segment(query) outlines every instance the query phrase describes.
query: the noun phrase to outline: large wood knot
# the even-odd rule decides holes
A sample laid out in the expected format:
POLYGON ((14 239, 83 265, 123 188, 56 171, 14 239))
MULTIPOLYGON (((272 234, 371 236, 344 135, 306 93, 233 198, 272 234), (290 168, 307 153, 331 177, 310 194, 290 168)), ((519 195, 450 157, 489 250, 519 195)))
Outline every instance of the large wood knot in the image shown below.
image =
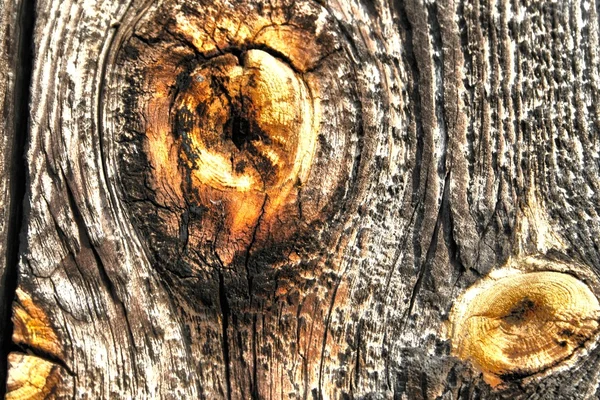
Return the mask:
POLYGON ((318 247, 327 245, 327 236, 320 236, 320 242, 314 240, 319 234, 334 235, 335 216, 349 196, 358 157, 362 123, 352 66, 343 34, 325 8, 313 2, 243 2, 231 7, 213 7, 193 1, 164 3, 152 8, 132 27, 130 36, 120 45, 117 70, 108 86, 117 90, 106 94, 107 101, 116 101, 116 138, 119 143, 118 167, 126 201, 160 266, 176 270, 179 275, 210 266, 245 265, 251 273, 254 254, 268 248, 258 262, 271 266, 286 264, 290 251, 277 251, 293 243, 299 253, 317 252, 318 247))
POLYGON ((453 308, 451 321, 453 353, 460 358, 470 361, 484 373, 484 379, 493 385, 531 375, 558 364, 569 357, 586 342, 597 334, 599 326, 600 306, 597 298, 586 284, 569 274, 555 271, 536 271, 526 272, 508 269, 504 275, 490 277, 466 291, 453 308))

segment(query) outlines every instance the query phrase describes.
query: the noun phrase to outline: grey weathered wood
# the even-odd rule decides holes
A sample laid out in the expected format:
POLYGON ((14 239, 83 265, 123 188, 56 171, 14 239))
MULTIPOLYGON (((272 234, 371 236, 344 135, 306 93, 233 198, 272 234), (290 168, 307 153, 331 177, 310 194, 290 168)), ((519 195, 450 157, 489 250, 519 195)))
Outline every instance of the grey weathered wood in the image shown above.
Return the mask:
MULTIPOLYGON (((599 168, 600 87, 598 51, 598 4, 585 1, 451 1, 385 0, 271 1, 256 13, 291 11, 291 21, 318 36, 317 10, 323 14, 324 40, 334 50, 318 67, 304 74, 318 81, 324 115, 313 169, 293 206, 305 207, 312 220, 291 207, 272 230, 256 223, 250 244, 235 245, 223 240, 182 236, 181 230, 205 229, 187 204, 169 203, 151 183, 152 171, 143 156, 148 105, 155 90, 148 75, 161 57, 172 62, 164 67, 180 74, 185 57, 195 57, 191 45, 168 29, 171 14, 187 3, 201 25, 208 16, 239 12, 242 20, 254 14, 258 1, 117 2, 100 0, 87 2, 41 0, 37 2, 27 155, 28 182, 18 285, 46 313, 63 349, 52 356, 61 379, 55 391, 58 398, 497 398, 584 399, 598 396, 600 350, 596 347, 575 364, 526 381, 516 380, 494 391, 469 364, 452 357, 444 325, 454 300, 468 287, 508 259, 531 255, 568 260, 597 275, 600 270, 599 168), (230 262, 223 262, 214 246, 236 253, 230 262), (280 240, 279 230, 294 233, 280 240)), ((6 160, 8 145, 2 145, 0 159, 6 160)), ((0 205, 14 197, 0 193, 0 205)), ((14 65, 15 61, 0 59, 0 65, 14 65)))

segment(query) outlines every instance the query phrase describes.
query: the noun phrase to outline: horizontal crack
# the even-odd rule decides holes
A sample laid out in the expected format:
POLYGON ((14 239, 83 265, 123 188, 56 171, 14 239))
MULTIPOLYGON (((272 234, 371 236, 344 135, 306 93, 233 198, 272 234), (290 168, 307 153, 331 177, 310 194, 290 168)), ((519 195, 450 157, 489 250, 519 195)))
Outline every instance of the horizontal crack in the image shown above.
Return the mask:
POLYGON ((50 362, 59 366, 65 370, 70 376, 77 376, 77 374, 60 358, 54 354, 48 352, 25 343, 12 343, 9 354, 12 353, 20 353, 36 357, 46 361, 50 362))

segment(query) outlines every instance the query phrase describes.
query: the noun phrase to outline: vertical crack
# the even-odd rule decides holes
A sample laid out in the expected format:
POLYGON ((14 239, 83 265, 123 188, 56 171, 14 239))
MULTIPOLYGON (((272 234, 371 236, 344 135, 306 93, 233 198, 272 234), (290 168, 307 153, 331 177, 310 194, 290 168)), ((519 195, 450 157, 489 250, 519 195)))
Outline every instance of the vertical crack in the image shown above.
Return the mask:
POLYGON ((444 215, 449 212, 448 208, 450 191, 450 173, 447 173, 444 182, 442 199, 442 203, 440 206, 434 229, 426 255, 425 260, 421 266, 418 273, 417 279, 413 287, 408 308, 405 313, 404 321, 402 331, 407 327, 408 321, 413 311, 417 296, 421 289, 422 283, 426 275, 430 271, 431 267, 434 262, 435 254, 437 250, 438 240, 440 229, 443 229, 442 225, 444 224, 444 215))
POLYGON ((223 273, 219 271, 218 275, 219 277, 219 300, 222 316, 221 315, 222 323, 222 344, 223 358, 225 370, 226 394, 228 400, 231 400, 231 383, 230 360, 230 354, 228 334, 230 311, 225 288, 223 273))
POLYGON ((265 213, 266 205, 268 200, 268 196, 266 193, 261 207, 261 212, 253 229, 251 240, 248 246, 246 251, 246 255, 244 263, 246 274, 248 290, 248 296, 251 303, 252 299, 253 277, 250 270, 250 261, 251 253, 252 249, 256 242, 258 232, 260 225, 265 213))
POLYGON ((12 137, 12 148, 9 173, 9 185, 10 207, 7 225, 7 245, 5 257, 6 262, 4 274, 0 287, 0 383, 0 398, 5 398, 8 369, 8 355, 11 351, 13 327, 12 322, 12 304, 14 300, 17 286, 20 238, 23 222, 23 205, 26 189, 26 171, 25 150, 29 127, 29 113, 30 87, 32 78, 33 42, 33 31, 35 20, 35 0, 22 0, 18 12, 17 18, 16 39, 17 45, 14 50, 18 53, 14 65, 15 75, 13 99, 14 103, 14 119, 12 137))
POLYGON ((257 341, 257 334, 258 336, 257 327, 257 316, 258 315, 254 314, 252 324, 252 353, 253 361, 252 376, 252 380, 251 395, 253 400, 260 400, 260 394, 258 388, 258 376, 257 341))

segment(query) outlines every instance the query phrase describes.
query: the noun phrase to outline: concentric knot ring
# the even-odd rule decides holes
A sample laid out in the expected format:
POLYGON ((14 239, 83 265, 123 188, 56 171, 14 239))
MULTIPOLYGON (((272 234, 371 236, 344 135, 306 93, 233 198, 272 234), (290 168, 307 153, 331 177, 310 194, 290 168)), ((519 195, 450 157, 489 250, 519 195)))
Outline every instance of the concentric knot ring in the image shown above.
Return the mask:
POLYGON ((561 272, 541 271, 537 272, 516 273, 496 279, 488 278, 466 292, 455 305, 451 320, 453 353, 462 359, 470 361, 484 372, 488 382, 494 384, 513 377, 525 377, 554 366, 571 355, 598 332, 600 306, 597 298, 586 284, 572 276, 561 272))
POLYGON ((200 265, 231 265, 237 262, 249 263, 248 250, 283 245, 286 240, 293 241, 327 223, 345 195, 358 153, 362 120, 353 84, 352 67, 341 43, 337 25, 325 8, 313 3, 264 6, 242 3, 216 14, 194 1, 161 3, 151 8, 137 24, 131 36, 122 46, 119 64, 120 82, 128 82, 115 97, 121 99, 122 127, 117 139, 121 144, 120 177, 127 202, 159 265, 174 268, 198 269, 200 265))

